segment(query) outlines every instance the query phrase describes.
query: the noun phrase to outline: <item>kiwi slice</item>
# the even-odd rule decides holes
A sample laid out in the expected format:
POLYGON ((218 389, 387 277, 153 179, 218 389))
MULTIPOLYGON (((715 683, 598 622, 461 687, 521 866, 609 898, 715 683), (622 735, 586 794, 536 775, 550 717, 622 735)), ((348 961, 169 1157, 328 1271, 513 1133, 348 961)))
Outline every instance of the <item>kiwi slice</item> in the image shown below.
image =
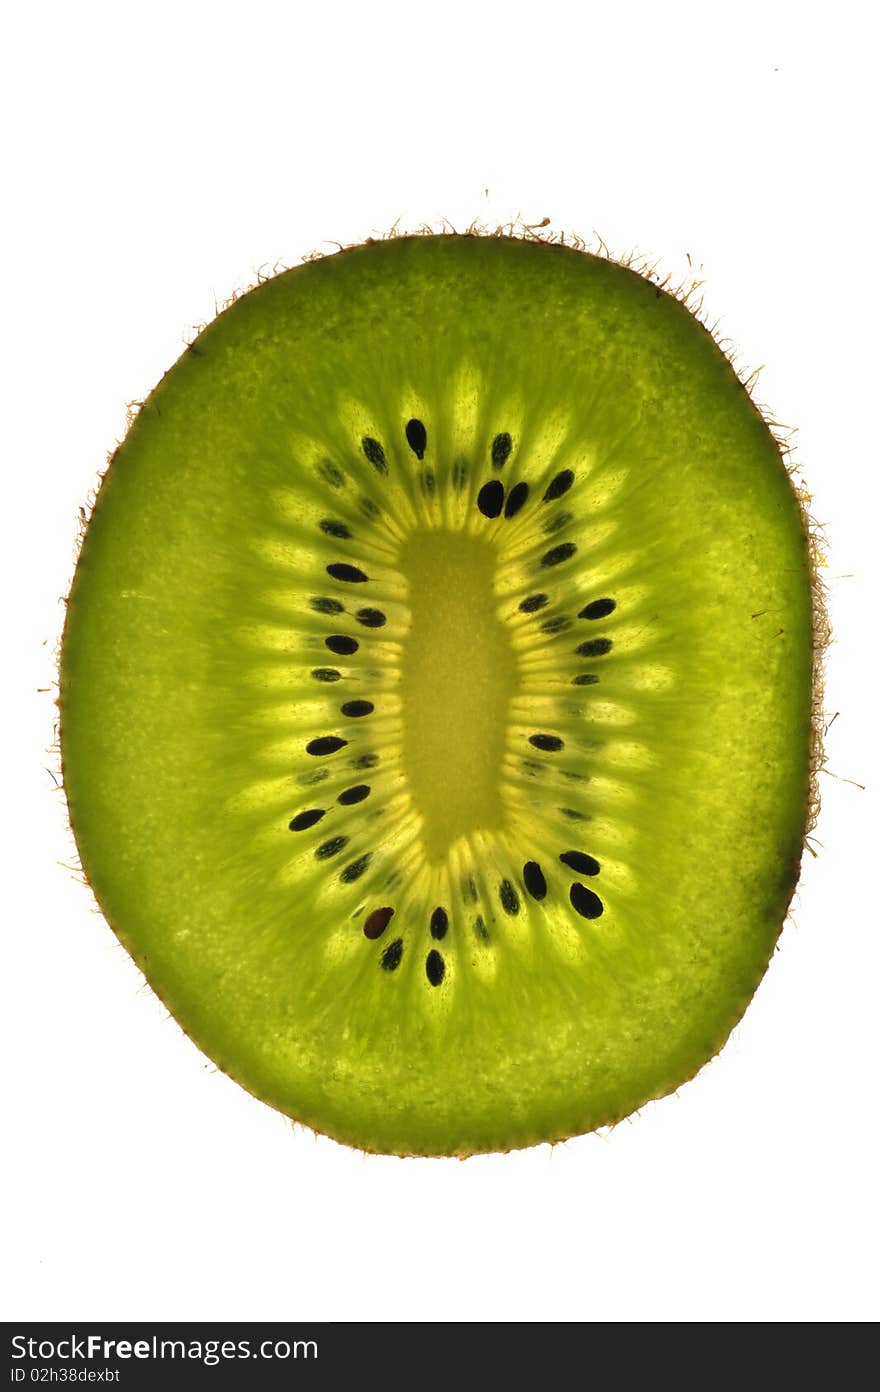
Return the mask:
POLYGON ((796 882, 810 798, 812 607, 809 535, 778 444, 718 345, 683 304, 631 269, 563 246, 470 235, 423 235, 367 244, 282 274, 243 296, 206 328, 151 394, 112 459, 87 528, 69 601, 60 672, 64 780, 82 865, 109 923, 181 1026, 220 1067, 259 1097, 309 1126, 370 1151, 459 1155, 567 1137, 612 1122, 685 1081, 721 1047, 764 974, 796 882))

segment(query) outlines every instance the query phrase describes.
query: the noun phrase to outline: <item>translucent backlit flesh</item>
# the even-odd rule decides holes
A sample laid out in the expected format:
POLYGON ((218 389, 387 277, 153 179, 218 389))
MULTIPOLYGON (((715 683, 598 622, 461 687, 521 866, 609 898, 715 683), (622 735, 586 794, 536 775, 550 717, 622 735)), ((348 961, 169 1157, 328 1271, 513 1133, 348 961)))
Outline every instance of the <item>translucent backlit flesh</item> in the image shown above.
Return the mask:
POLYGON ((499 547, 467 532, 416 529, 402 546, 399 561, 409 596, 409 627, 399 655, 401 761, 416 816, 421 818, 421 842, 428 865, 442 865, 459 839, 481 832, 498 833, 509 827, 511 816, 502 782, 512 702, 521 687, 512 632, 496 614, 495 581, 499 547))
POLYGON ((150 397, 104 478, 70 598, 60 673, 65 784, 83 865, 107 918, 181 1024, 224 1070, 288 1114, 365 1149, 461 1154, 561 1137, 613 1120, 683 1081, 720 1047, 763 974, 795 882, 807 809, 811 654, 810 576, 803 522, 776 444, 719 350, 683 307, 628 270, 564 249, 492 239, 425 237, 367 246, 278 277, 242 299, 205 331, 150 397))

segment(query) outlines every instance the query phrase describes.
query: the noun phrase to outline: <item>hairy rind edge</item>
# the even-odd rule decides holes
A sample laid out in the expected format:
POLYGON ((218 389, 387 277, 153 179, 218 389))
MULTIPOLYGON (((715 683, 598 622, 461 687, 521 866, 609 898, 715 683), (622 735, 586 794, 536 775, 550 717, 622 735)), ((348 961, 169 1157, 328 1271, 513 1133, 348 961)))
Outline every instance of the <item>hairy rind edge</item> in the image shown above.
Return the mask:
MULTIPOLYGON (((669 273, 662 277, 659 263, 635 250, 614 255, 596 230, 589 238, 552 227, 549 217, 527 224, 520 215, 497 226, 474 220, 461 232, 444 218, 438 226, 426 224, 401 229, 399 218, 385 233, 376 233, 348 244, 327 241, 333 251, 310 251, 290 265, 279 260, 268 270, 260 266, 252 283, 236 289, 214 307, 216 319, 251 290, 298 265, 311 263, 377 242, 424 236, 482 237, 559 246, 604 259, 633 272, 682 304, 712 339, 726 359, 775 442, 799 508, 808 564, 812 621, 812 686, 808 792, 802 849, 817 855, 810 838, 819 818, 821 800, 819 780, 826 767, 824 737, 829 727, 824 704, 826 658, 832 635, 828 606, 828 588, 821 572, 827 568, 827 543, 823 528, 810 513, 811 498, 794 448, 796 428, 785 426, 754 393, 762 368, 746 369, 734 344, 719 331, 720 320, 709 320, 701 291, 705 282, 689 276, 675 283, 669 273)), ((366 1154, 412 1159, 467 1158, 485 1153, 506 1153, 540 1144, 557 1145, 580 1135, 607 1133, 692 1080, 721 1053, 763 978, 763 969, 734 1024, 712 1054, 684 1079, 672 1081, 633 1109, 586 1132, 539 1138, 505 1149, 435 1153, 392 1151, 328 1134, 287 1114, 292 1124, 366 1154)), ((81 549, 109 466, 147 398, 126 403, 125 434, 107 454, 106 464, 79 510, 71 576, 63 602, 66 611, 81 549)), ((82 866, 68 810, 69 859, 61 864, 89 891, 94 912, 104 917, 114 936, 143 977, 143 983, 160 1001, 169 1019, 201 1051, 106 918, 82 866)), ((60 735, 60 679, 65 620, 54 642, 54 721, 52 741, 48 749, 57 791, 65 790, 60 735)), ((791 903, 801 875, 797 875, 776 942, 792 916, 791 903)), ((190 350, 207 324, 193 326, 183 345, 190 350)))

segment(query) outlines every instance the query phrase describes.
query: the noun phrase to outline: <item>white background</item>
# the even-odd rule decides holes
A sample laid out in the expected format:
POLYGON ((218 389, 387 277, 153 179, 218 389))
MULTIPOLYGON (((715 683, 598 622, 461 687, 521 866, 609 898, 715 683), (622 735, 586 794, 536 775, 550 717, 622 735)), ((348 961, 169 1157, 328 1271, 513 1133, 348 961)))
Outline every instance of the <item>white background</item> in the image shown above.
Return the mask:
POLYGON ((3 68, 3 323, 4 632, 5 1004, 6 1318, 304 1318, 376 1320, 851 1320, 876 1317, 877 1063, 877 696, 878 331, 874 8, 864 4, 489 4, 150 3, 20 5, 8 23, 3 68), (822 780, 823 810, 788 926, 764 985, 724 1053, 684 1090, 602 1136, 467 1162, 366 1157, 291 1126, 213 1070, 157 1005, 73 874, 62 797, 53 787, 53 657, 74 556, 78 510, 124 426, 126 401, 143 396, 180 352, 187 332, 260 268, 401 225, 508 221, 518 214, 656 257, 664 272, 705 278, 705 305, 751 366, 766 364, 757 395, 798 432, 798 456, 828 541, 827 581, 836 638, 827 663, 828 773, 822 780))

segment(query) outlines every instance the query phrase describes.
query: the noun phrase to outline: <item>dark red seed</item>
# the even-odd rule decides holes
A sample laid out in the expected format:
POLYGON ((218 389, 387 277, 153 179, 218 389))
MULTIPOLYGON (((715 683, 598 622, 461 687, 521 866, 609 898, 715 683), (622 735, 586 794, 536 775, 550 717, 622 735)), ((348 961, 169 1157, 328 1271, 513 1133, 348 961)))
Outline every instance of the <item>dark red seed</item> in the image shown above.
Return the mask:
POLYGON ((393 907, 381 907, 372 911, 368 916, 364 924, 364 933, 366 938, 372 940, 378 939, 385 930, 395 911, 393 907))

